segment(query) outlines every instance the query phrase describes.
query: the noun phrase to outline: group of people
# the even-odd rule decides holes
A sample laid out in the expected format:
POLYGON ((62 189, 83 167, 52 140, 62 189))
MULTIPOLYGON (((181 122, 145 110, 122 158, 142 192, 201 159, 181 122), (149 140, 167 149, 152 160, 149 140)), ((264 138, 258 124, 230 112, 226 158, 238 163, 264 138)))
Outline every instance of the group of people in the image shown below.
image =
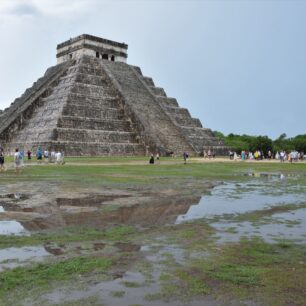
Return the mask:
MULTIPOLYGON (((64 164, 64 153, 59 151, 55 152, 56 151, 51 151, 50 155, 48 150, 44 150, 43 151, 41 147, 39 147, 36 152, 36 156, 38 163, 41 163, 44 159, 45 163, 47 163, 52 162, 50 163, 64 164)), ((24 150, 20 150, 16 148, 14 153, 9 154, 12 155, 14 160, 15 168, 16 173, 20 173, 24 165, 25 154, 24 150)), ((6 169, 4 167, 5 161, 4 150, 0 146, 0 172, 2 172, 6 169)), ((29 162, 32 158, 32 153, 29 149, 26 153, 29 162)))
POLYGON ((41 163, 44 159, 45 163, 47 163, 52 162, 50 163, 64 164, 64 152, 58 151, 53 151, 49 152, 48 150, 43 150, 41 149, 43 148, 39 147, 36 152, 36 157, 38 162, 41 163))
POLYGON ((153 154, 152 153, 149 160, 149 164, 154 164, 156 160, 157 163, 159 163, 160 157, 158 152, 156 155, 156 156, 155 158, 153 154))
POLYGON ((203 157, 205 158, 212 159, 210 158, 215 158, 215 152, 209 149, 208 151, 204 150, 203 151, 203 157))
POLYGON ((274 154, 269 150, 265 155, 261 150, 256 150, 254 153, 250 151, 247 151, 243 150, 240 155, 233 151, 229 151, 229 158, 232 160, 261 160, 266 159, 270 160, 272 159, 279 160, 282 162, 287 161, 292 162, 296 162, 299 160, 303 160, 304 158, 304 153, 302 152, 298 152, 294 150, 290 152, 285 152, 283 149, 281 152, 277 152, 274 154))
MULTIPOLYGON (((150 155, 149 164, 155 164, 155 163, 159 164, 160 162, 160 156, 158 152, 154 158, 154 154, 152 154, 150 155)), ((183 155, 184 164, 187 164, 187 161, 189 157, 189 153, 185 151, 184 150, 183 155)))

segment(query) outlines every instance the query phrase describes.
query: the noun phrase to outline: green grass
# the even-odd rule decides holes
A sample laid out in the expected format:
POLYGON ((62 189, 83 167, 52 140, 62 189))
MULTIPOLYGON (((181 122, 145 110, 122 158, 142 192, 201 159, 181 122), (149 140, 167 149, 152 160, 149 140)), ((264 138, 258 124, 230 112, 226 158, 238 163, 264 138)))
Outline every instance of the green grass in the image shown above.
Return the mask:
MULTIPOLYGON (((109 165, 82 165, 75 163, 67 164, 63 166, 51 165, 38 165, 26 167, 21 175, 16 175, 12 169, 0 176, 0 183, 13 182, 34 181, 53 181, 70 182, 74 184, 97 185, 102 183, 125 184, 133 183, 142 184, 158 183, 159 178, 168 179, 185 179, 189 178, 196 179, 217 179, 230 180, 234 178, 240 180, 244 180, 249 179, 238 175, 242 173, 255 170, 261 172, 272 172, 281 171, 286 174, 295 173, 306 174, 306 164, 299 163, 295 164, 261 163, 256 164, 243 163, 221 162, 200 163, 191 161, 186 165, 178 161, 174 160, 174 164, 169 164, 151 165, 147 164, 143 165, 127 164, 114 165, 111 158, 108 163, 108 159, 99 158, 98 160, 103 159, 109 165)), ((301 179, 301 183, 306 184, 305 179, 301 179)), ((133 158, 126 158, 127 161, 133 161, 133 158)))
POLYGON ((302 305, 303 294, 306 283, 305 275, 306 269, 304 262, 306 248, 290 243, 268 244, 259 239, 243 240, 238 244, 232 244, 223 246, 222 251, 214 254, 209 260, 205 259, 194 260, 191 264, 190 269, 193 273, 201 275, 207 283, 213 283, 224 290, 234 294, 239 294, 243 297, 251 297, 256 298, 256 293, 260 294, 261 298, 266 301, 274 301, 276 305, 285 305, 293 301, 293 296, 297 305, 302 305), (251 294, 250 288, 252 288, 254 294, 251 294))
POLYGON ((124 297, 124 296, 126 292, 124 291, 112 291, 111 294, 113 297, 117 297, 120 298, 124 297))
POLYGON ((74 242, 91 241, 99 240, 108 241, 124 241, 135 232, 133 226, 122 225, 118 225, 104 229, 100 229, 88 227, 69 227, 57 230, 33 234, 30 236, 10 236, 0 235, 0 248, 16 247, 20 247, 28 245, 34 246, 52 242, 58 244, 62 244, 74 242))
POLYGON ((34 286, 44 286, 53 281, 62 281, 73 278, 74 276, 95 271, 101 273, 105 273, 112 265, 112 261, 110 258, 96 257, 78 257, 54 263, 38 264, 29 268, 20 267, 12 270, 5 271, 0 273, 0 297, 14 289, 21 287, 30 289, 34 286))

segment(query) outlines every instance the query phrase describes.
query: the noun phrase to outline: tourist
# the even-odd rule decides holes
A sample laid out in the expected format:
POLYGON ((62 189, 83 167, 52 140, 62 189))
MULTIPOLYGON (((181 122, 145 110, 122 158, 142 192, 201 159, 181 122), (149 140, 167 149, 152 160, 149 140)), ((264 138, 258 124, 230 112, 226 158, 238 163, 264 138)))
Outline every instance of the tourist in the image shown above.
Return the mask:
POLYGON ((51 158, 50 162, 53 163, 56 161, 56 155, 55 151, 51 151, 51 158))
POLYGON ((269 160, 271 160, 272 156, 272 152, 269 150, 267 155, 269 160))
POLYGON ((285 160, 285 152, 282 150, 280 153, 280 162, 284 162, 285 160))
POLYGON ((27 152, 28 160, 31 160, 31 157, 32 153, 29 149, 27 152))
POLYGON ((15 171, 17 174, 21 172, 21 168, 22 164, 21 161, 22 157, 20 153, 18 148, 16 148, 14 156, 15 170, 15 171))
POLYGON ((208 159, 211 159, 212 155, 212 153, 210 149, 209 149, 207 153, 208 157, 208 159))
POLYGON ((36 153, 36 155, 38 163, 40 163, 42 160, 43 153, 41 147, 39 147, 36 153))
POLYGON ((45 163, 47 163, 48 165, 49 159, 49 154, 48 150, 46 150, 44 151, 44 155, 45 163))
POLYGON ((208 156, 207 152, 205 151, 207 150, 204 150, 203 155, 204 158, 206 159, 208 156))
POLYGON ((188 153, 186 152, 184 152, 183 155, 184 164, 188 163, 187 162, 188 157, 188 153))
POLYGON ((21 167, 24 167, 24 159, 25 153, 24 155, 24 150, 21 150, 20 153, 21 167))
POLYGON ((234 152, 230 150, 229 153, 229 159, 232 160, 234 159, 234 152))
POLYGON ((277 151, 275 155, 275 159, 278 160, 280 159, 280 155, 278 151, 277 151))
POLYGON ((160 157, 158 152, 156 155, 156 160, 159 165, 159 163, 160 157))
POLYGON ((235 161, 238 160, 239 157, 238 156, 236 152, 234 152, 234 159, 235 161))
POLYGON ((241 159, 244 160, 246 159, 246 155, 245 151, 242 151, 241 154, 241 159))
POLYGON ((154 164, 154 157, 152 153, 149 161, 150 164, 154 164))
POLYGON ((64 165, 65 164, 64 157, 64 152, 58 151, 55 155, 57 165, 58 164, 64 165))
POLYGON ((3 152, 1 149, 0 154, 0 172, 3 172, 4 170, 4 163, 5 161, 3 152))

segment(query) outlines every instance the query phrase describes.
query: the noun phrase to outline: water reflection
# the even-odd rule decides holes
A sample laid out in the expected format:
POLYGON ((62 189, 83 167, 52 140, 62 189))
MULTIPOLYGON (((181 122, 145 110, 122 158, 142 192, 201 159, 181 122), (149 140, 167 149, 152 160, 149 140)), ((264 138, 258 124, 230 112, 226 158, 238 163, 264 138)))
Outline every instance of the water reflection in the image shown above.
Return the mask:
POLYGON ((304 194, 285 193, 275 187, 269 186, 262 184, 251 182, 240 184, 232 183, 227 183, 223 185, 215 187, 211 193, 211 195, 202 196, 200 202, 196 205, 191 206, 187 213, 178 217, 176 223, 202 218, 207 218, 219 215, 245 213, 251 211, 258 210, 273 206, 278 206, 284 203, 294 203, 306 201, 306 195, 304 194))
POLYGON ((20 222, 13 220, 10 220, 6 221, 0 221, 0 235, 24 235, 28 234, 28 233, 20 222))
POLYGON ((306 232, 306 208, 295 209, 306 203, 306 192, 302 192, 294 193, 290 186, 280 186, 263 182, 255 182, 251 181, 246 183, 228 183, 214 188, 211 194, 203 196, 197 205, 191 206, 186 214, 177 217, 176 224, 197 219, 205 218, 218 230, 218 234, 221 242, 230 241, 237 241, 243 236, 252 236, 257 235, 270 242, 275 240, 275 237, 290 239, 297 239, 302 242, 306 242, 305 234, 306 232), (235 217, 241 214, 268 209, 272 207, 280 207, 286 204, 292 204, 292 211, 277 214, 267 215, 270 219, 259 218, 259 221, 267 220, 266 224, 256 222, 260 224, 254 224, 248 221, 248 217, 239 222, 235 221, 235 217))
MULTIPOLYGON (((22 208, 22 204, 6 205, 6 213, 5 218, 18 220, 20 225, 29 231, 34 231, 78 225, 103 226, 107 226, 107 224, 131 224, 146 227, 154 225, 173 224, 178 215, 187 213, 190 206, 199 202, 201 196, 185 196, 177 195, 171 196, 151 197, 143 196, 127 197, 126 195, 116 196, 92 195, 87 197, 69 198, 58 198, 52 203, 48 202, 45 206, 22 208), (104 201, 111 204, 113 198, 115 205, 119 198, 124 202, 122 205, 116 205, 105 209, 104 201)), ((19 232, 19 231, 16 228, 15 232, 19 232)), ((12 232, 8 229, 7 233, 12 232)))

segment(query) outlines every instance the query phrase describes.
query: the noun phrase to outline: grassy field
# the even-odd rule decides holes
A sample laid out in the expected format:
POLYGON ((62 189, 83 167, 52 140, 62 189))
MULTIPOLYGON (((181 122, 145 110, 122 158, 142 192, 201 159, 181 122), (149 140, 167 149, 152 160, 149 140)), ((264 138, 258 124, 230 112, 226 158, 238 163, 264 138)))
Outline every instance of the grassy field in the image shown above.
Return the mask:
MULTIPOLYGON (((117 222, 106 227, 84 226, 68 226, 64 228, 34 231, 30 236, 0 236, 0 251, 12 247, 39 246, 53 245, 66 251, 63 255, 52 257, 41 263, 29 263, 12 269, 0 271, 0 305, 22 305, 24 301, 37 305, 53 305, 57 303, 44 300, 44 294, 66 286, 68 291, 78 289, 83 290, 90 288, 92 283, 112 280, 121 271, 136 271, 145 277, 145 282, 122 281, 122 288, 111 293, 112 299, 124 299, 134 287, 149 286, 153 282, 158 283, 159 290, 144 294, 143 304, 159 301, 168 301, 170 305, 178 305, 178 301, 184 301, 185 305, 191 305, 209 295, 219 305, 261 305, 305 305, 306 271, 306 247, 292 240, 282 240, 275 243, 268 243, 261 237, 241 238, 237 242, 218 244, 216 230, 212 225, 212 220, 202 219, 179 224, 160 224, 144 226, 137 224, 124 225, 117 222), (138 251, 144 244, 156 261, 150 261, 138 251), (179 259, 170 249, 179 250, 179 259)), ((306 163, 231 162, 222 160, 206 161, 191 159, 185 166, 180 158, 162 158, 160 164, 149 165, 147 158, 98 158, 66 158, 66 165, 44 164, 38 165, 34 162, 27 164, 22 173, 17 175, 12 167, 0 175, 0 187, 2 191, 16 185, 18 190, 22 192, 23 187, 38 183, 47 189, 52 184, 56 184, 72 191, 79 192, 87 188, 98 190, 125 191, 154 195, 158 198, 162 194, 169 192, 178 196, 209 193, 208 183, 234 182, 238 184, 252 180, 255 184, 261 181, 261 177, 244 175, 250 173, 281 173, 287 177, 285 183, 278 180, 272 181, 271 186, 289 193, 298 190, 299 194, 306 195, 306 163)), ((283 203, 280 207, 267 208, 227 217, 233 222, 242 222, 247 221, 255 225, 268 222, 274 213, 305 209, 305 203, 283 203)), ((62 301, 59 305, 103 305, 103 298, 92 295, 72 301, 62 301)), ((118 208, 112 205, 104 212, 112 217, 118 208)))

